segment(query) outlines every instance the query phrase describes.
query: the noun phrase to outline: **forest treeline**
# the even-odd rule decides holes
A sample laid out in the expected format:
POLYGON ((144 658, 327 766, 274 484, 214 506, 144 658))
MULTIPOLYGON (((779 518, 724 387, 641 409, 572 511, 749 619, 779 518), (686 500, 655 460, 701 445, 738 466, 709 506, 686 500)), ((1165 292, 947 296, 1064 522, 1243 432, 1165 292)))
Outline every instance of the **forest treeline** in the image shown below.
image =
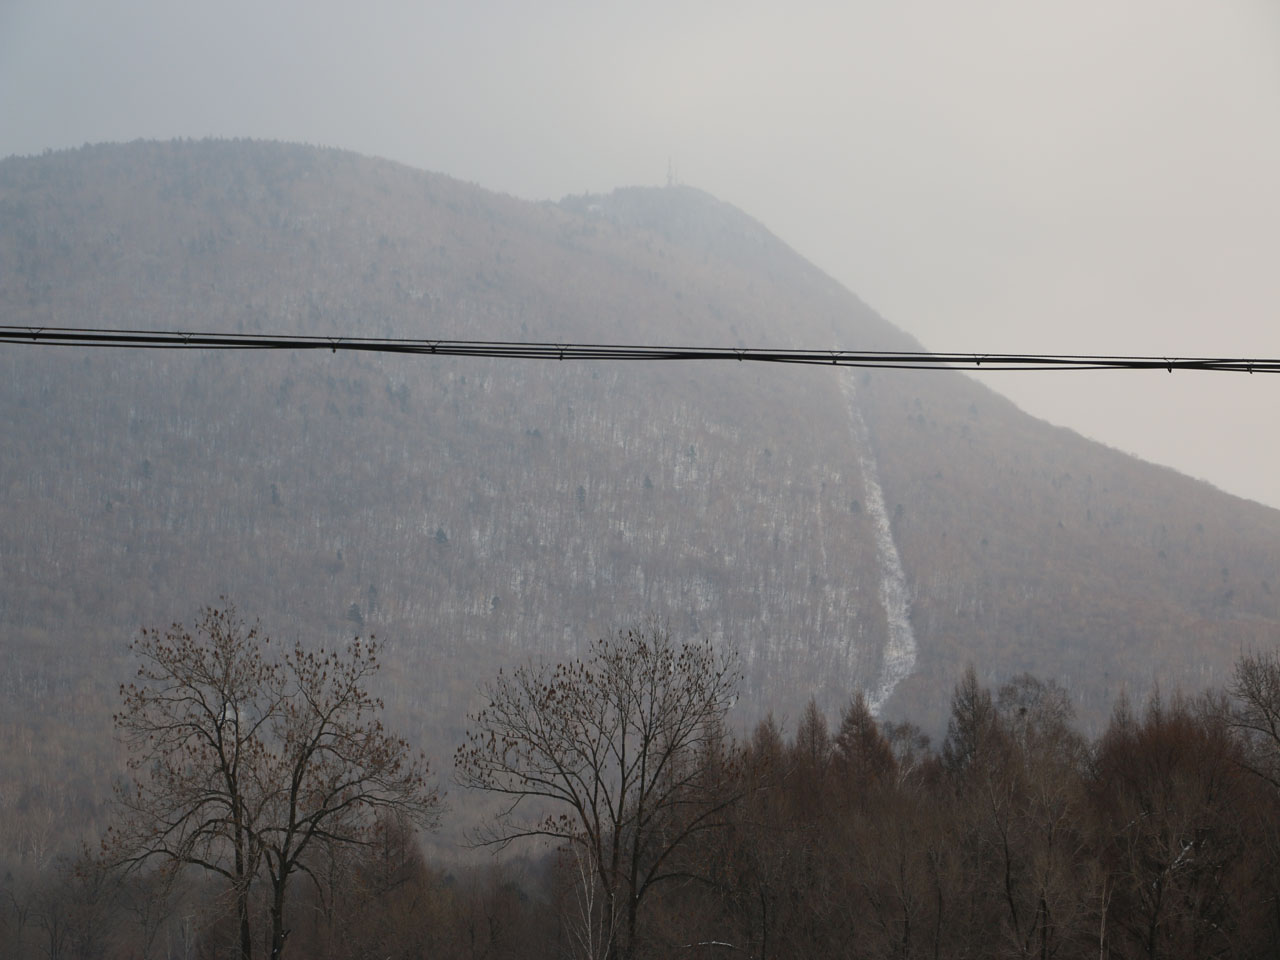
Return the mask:
MULTIPOLYGON (((470 739, 455 758, 454 806, 472 803, 471 786, 542 804, 522 820, 502 819, 474 839, 506 850, 462 865, 430 863, 409 821, 385 810, 354 843, 317 841, 298 869, 282 938, 290 955, 316 958, 691 957, 853 957, 1184 958, 1276 956, 1280 935, 1280 660, 1271 652, 1242 658, 1228 687, 1193 697, 1152 692, 1142 706, 1121 697, 1101 735, 1091 741, 1076 729, 1069 695, 1056 684, 1025 675, 991 690, 970 667, 953 691, 946 735, 936 748, 916 725, 876 720, 857 694, 832 723, 812 701, 791 733, 768 717, 739 740, 722 723, 737 673, 705 645, 682 645, 640 630, 603 641, 591 656, 562 665, 505 672, 486 690, 489 707, 469 718, 470 739)), ((0 894, 0 957, 161 958, 238 956, 241 946, 235 898, 215 875, 195 869, 124 871, 96 849, 34 870, 7 865, 0 894)), ((251 899, 255 942, 265 943, 269 912, 265 881, 251 899)))

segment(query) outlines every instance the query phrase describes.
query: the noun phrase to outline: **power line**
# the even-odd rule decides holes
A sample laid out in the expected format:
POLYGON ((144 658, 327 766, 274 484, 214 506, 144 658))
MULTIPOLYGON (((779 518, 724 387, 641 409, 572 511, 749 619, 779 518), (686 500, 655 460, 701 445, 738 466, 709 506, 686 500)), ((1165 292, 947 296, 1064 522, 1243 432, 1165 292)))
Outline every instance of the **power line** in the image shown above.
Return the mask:
POLYGON ((1090 370, 1187 370, 1262 373, 1280 372, 1280 359, 1254 358, 1134 356, 1106 355, 963 353, 652 346, 641 345, 352 337, 238 334, 0 325, 0 343, 146 349, 260 350, 325 350, 420 355, 556 360, 682 360, 758 362, 894 369, 959 369, 981 371, 1090 370))

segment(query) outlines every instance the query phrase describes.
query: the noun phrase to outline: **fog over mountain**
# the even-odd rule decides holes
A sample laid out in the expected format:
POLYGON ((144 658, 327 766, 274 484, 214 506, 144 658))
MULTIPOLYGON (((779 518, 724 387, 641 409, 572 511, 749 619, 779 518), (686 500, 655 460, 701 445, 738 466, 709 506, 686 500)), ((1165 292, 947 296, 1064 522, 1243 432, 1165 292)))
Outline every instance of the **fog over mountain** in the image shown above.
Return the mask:
MULTIPOLYGON (((439 171, 532 201, 664 181, 668 173, 751 212, 786 242, 933 350, 1279 357, 1280 180, 1280 8, 1271 0, 1089 0, 1056 6, 1003 1, 880 3, 655 2, 643 4, 371 1, 357 8, 330 0, 188 4, 143 0, 107 5, 79 0, 8 0, 0 9, 0 158, 105 141, 246 136, 335 146, 439 171)), ((1280 507, 1280 419, 1272 378, 1105 375, 1006 376, 983 381, 1034 414, 1263 503, 1280 507)))
MULTIPOLYGON (((387 642, 389 703, 431 744, 448 749, 481 682, 504 663, 560 654, 648 612, 740 652, 747 674, 743 709, 794 718, 811 695, 833 710, 860 689, 888 716, 907 716, 938 729, 950 688, 967 662, 992 683, 1027 670, 1065 685, 1086 723, 1098 723, 1120 691, 1220 683, 1239 653, 1274 636, 1280 616, 1280 513, 1039 422, 966 375, 727 364, 617 364, 243 352, 145 352, 9 346, 0 351, 3 430, 0 619, 8 652, 0 673, 9 727, 98 742, 123 670, 124 640, 140 626, 170 623, 224 594, 282 638, 320 642, 371 631, 387 642)), ((583 342, 762 344, 797 342, 863 349, 914 349, 919 345, 737 208, 690 187, 635 188, 538 205, 354 153, 274 143, 209 141, 98 146, 0 163, 0 313, 8 323, 254 332, 583 342)))
POLYGON ((351 338, 809 350, 823 364, 491 358, 321 349, 151 349, 0 343, 0 956, 25 956, 654 957, 1263 956, 1280 940, 1280 735, 1280 378, 1177 369, 1062 371, 843 369, 826 350, 1280 359, 1280 6, 1273 0, 819 2, 551 2, 7 0, 0 2, 0 325, 351 338))

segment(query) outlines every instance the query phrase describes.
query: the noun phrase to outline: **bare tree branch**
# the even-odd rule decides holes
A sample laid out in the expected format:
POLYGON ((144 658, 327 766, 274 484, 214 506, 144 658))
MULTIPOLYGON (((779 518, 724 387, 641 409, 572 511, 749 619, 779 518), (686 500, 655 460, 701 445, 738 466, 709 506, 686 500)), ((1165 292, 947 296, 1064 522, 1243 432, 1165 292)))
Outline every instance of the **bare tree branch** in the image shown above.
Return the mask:
POLYGON ((739 674, 734 659, 716 653, 708 642, 677 644, 663 626, 652 622, 599 641, 588 657, 563 664, 521 667, 511 674, 501 673, 485 690, 487 705, 471 717, 472 727, 454 759, 457 783, 513 798, 513 802, 475 842, 504 845, 518 838, 541 837, 562 844, 590 866, 590 886, 581 896, 603 898, 589 913, 609 918, 604 954, 626 958, 635 947, 640 906, 656 883, 689 875, 686 870, 666 867, 692 836, 719 825, 735 799, 728 785, 735 781, 704 761, 721 746, 722 723, 735 695, 739 674), (549 801, 552 811, 536 820, 518 817, 523 800, 549 801))
POLYGON ((121 686, 122 709, 113 720, 131 755, 127 764, 135 776, 118 794, 118 816, 102 845, 109 861, 134 868, 152 860, 200 867, 227 879, 236 900, 242 960, 251 960, 250 890, 264 874, 270 891, 270 956, 280 958, 286 937, 285 912, 287 887, 294 872, 311 873, 306 858, 318 841, 333 844, 369 844, 379 811, 389 811, 423 828, 434 827, 442 807, 437 791, 428 785, 426 759, 384 731, 379 716, 384 706, 364 685, 378 669, 376 641, 356 638, 342 651, 307 651, 299 645, 277 658, 269 658, 271 640, 240 619, 232 605, 203 610, 193 634, 177 623, 166 631, 147 630, 130 646, 140 662, 135 683, 121 686))

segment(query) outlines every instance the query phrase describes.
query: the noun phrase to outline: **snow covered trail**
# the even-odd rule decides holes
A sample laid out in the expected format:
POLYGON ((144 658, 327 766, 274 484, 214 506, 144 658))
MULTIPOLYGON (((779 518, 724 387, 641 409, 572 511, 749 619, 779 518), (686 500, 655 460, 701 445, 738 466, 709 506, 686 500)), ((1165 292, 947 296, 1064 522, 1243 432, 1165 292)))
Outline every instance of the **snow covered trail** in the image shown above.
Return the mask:
POLYGON ((870 442, 869 432, 858 406, 853 376, 849 371, 841 371, 840 387, 849 413, 851 430, 865 489, 866 508, 874 533, 880 576, 880 592, 887 619, 887 641, 884 649, 880 674, 874 685, 866 694, 868 706, 873 715, 877 715, 898 684, 910 674, 915 667, 917 646, 909 618, 909 602, 905 575, 893 536, 878 475, 878 467, 870 442))

